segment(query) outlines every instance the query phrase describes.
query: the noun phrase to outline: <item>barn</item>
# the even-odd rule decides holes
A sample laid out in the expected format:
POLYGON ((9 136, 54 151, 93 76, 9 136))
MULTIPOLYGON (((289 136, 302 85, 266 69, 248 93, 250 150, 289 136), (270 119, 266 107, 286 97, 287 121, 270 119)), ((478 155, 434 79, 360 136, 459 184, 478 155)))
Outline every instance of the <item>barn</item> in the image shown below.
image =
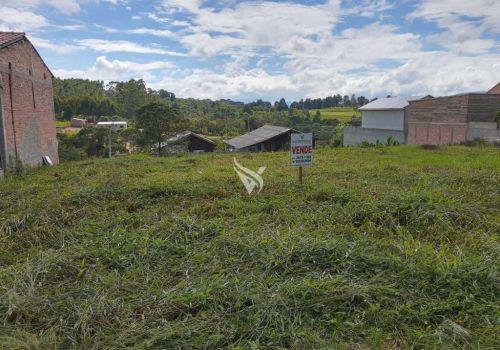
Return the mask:
POLYGON ((264 126, 245 134, 229 140, 224 140, 228 147, 229 151, 248 151, 252 152, 267 151, 277 151, 287 149, 290 145, 290 134, 296 132, 296 131, 288 127, 275 126, 271 125, 264 125, 264 126))
POLYGON ((52 163, 58 163, 58 144, 56 136, 52 81, 53 75, 24 33, 0 32, 0 168, 5 169, 11 168, 19 164, 27 166, 36 166, 42 164, 44 157, 49 157, 52 163))

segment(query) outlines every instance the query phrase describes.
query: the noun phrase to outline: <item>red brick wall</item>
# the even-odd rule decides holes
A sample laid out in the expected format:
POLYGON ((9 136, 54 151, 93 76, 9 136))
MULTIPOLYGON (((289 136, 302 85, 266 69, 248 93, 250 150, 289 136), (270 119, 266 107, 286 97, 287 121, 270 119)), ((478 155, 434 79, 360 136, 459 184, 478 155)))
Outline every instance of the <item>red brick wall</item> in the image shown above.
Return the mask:
POLYGON ((453 143, 460 143, 466 141, 469 95, 454 96, 425 100, 411 101, 408 110, 408 117, 407 121, 408 127, 408 144, 429 144, 433 145, 453 143))
POLYGON ((7 161, 11 166, 15 164, 17 148, 17 157, 23 164, 34 166, 41 164, 43 154, 50 156, 54 163, 58 163, 58 156, 54 112, 52 81, 52 76, 36 52, 26 39, 0 50, 0 72, 3 83, 3 120, 6 137, 6 149, 7 161))

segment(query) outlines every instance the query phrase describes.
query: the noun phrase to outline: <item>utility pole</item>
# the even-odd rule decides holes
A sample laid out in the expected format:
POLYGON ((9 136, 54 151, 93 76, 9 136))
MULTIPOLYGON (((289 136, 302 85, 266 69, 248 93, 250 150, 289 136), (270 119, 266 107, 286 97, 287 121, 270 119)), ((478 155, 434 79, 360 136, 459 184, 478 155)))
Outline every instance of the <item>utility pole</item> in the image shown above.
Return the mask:
POLYGON ((112 133, 111 129, 113 128, 109 127, 108 129, 108 133, 109 149, 109 158, 113 157, 112 156, 112 136, 111 131, 112 133))

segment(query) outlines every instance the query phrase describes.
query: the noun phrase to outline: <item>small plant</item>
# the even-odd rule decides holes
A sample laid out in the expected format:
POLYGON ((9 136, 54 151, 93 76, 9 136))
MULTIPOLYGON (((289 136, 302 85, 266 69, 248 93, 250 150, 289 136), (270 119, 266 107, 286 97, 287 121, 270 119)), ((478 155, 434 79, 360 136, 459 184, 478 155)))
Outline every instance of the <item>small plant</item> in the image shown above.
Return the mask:
POLYGON ((500 111, 497 111, 495 117, 494 115, 493 121, 497 123, 497 129, 500 129, 500 111))
POLYGON ((387 141, 386 145, 389 146, 396 146, 400 144, 393 136, 389 136, 387 139, 387 141))

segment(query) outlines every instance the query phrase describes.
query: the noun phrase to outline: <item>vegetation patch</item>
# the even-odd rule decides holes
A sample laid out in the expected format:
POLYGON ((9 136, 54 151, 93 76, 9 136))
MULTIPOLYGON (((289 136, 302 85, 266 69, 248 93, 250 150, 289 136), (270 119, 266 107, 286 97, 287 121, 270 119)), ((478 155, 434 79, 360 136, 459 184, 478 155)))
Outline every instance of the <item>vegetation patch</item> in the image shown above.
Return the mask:
POLYGON ((315 166, 305 169, 305 183, 299 187, 287 153, 251 154, 211 154, 153 158, 143 155, 69 163, 5 179, 0 185, 0 349, 197 349, 213 348, 244 349, 276 348, 283 349, 493 349, 498 348, 498 286, 500 210, 500 150, 493 147, 441 147, 430 152, 417 146, 325 149, 315 150, 315 166), (249 197, 232 167, 234 158, 250 169, 267 166, 262 193, 249 197))

